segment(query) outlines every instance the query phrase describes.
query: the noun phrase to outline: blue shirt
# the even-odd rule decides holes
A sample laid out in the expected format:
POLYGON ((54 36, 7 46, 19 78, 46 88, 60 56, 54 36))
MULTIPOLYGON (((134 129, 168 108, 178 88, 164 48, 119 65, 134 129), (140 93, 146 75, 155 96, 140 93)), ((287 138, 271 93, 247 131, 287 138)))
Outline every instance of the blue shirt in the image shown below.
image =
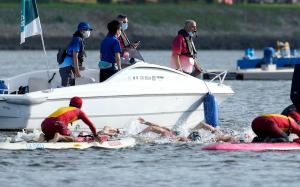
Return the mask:
POLYGON ((67 49, 67 56, 65 58, 63 63, 59 65, 59 68, 63 68, 65 67, 72 66, 73 64, 73 60, 72 58, 74 50, 76 52, 80 52, 80 51, 82 48, 82 44, 81 40, 83 40, 79 37, 73 37, 73 38, 67 49))
POLYGON ((114 35, 108 34, 102 41, 100 46, 101 60, 102 61, 108 62, 111 63, 116 63, 115 54, 116 53, 121 53, 121 48, 120 43, 116 36, 114 35))

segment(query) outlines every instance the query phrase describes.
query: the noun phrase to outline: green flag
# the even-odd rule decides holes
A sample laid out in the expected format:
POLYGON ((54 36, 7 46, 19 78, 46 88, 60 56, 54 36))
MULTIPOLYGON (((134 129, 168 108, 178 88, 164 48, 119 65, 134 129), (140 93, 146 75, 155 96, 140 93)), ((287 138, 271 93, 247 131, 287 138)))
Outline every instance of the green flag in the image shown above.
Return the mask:
POLYGON ((25 38, 36 35, 42 34, 42 30, 38 13, 36 2, 36 0, 21 0, 21 26, 20 30, 21 34, 21 45, 24 41, 25 43, 25 38))

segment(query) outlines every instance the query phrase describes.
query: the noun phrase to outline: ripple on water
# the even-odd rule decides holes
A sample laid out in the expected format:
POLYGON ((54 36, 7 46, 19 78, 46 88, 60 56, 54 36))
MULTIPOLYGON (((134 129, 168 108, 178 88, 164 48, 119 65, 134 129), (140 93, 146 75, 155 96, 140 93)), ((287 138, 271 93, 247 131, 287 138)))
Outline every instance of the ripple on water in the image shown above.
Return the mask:
MULTIPOLYGON (((119 150, 103 150, 99 149, 77 150, 68 150, 7 151, 1 150, 0 158, 0 185, 5 186, 118 186, 129 186, 133 187, 148 186, 205 186, 224 187, 243 186, 247 187, 258 186, 281 186, 298 187, 300 151, 280 152, 242 152, 208 151, 201 150, 202 142, 195 144, 174 144, 165 140, 139 142, 135 148, 119 150)), ((286 106, 290 104, 289 95, 291 81, 225 81, 225 84, 230 85, 235 92, 234 96, 230 97, 220 105, 220 120, 222 128, 228 128, 238 133, 251 132, 250 124, 255 117, 264 113, 280 113, 286 106)), ((44 69, 45 65, 41 62, 51 61, 55 60, 56 51, 48 51, 47 60, 40 51, 0 51, 1 60, 0 64, 6 71, 0 71, 0 77, 15 75, 35 69, 44 69)), ((237 59, 243 55, 243 51, 206 51, 200 50, 198 54, 200 62, 204 69, 233 69, 237 59)), ((141 51, 147 61, 166 65, 170 56, 170 51, 141 51)), ((99 56, 99 51, 87 51, 89 59, 86 66, 96 69, 99 56)), ((0 132, 0 139, 13 135, 11 132, 0 132)), ((51 68, 56 68, 56 63, 50 63, 51 68)))

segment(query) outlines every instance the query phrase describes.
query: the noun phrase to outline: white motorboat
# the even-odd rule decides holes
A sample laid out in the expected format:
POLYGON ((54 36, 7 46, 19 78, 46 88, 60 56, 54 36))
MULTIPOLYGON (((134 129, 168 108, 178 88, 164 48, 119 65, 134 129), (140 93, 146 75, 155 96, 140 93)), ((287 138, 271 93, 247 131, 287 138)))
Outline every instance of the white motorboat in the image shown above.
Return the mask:
MULTIPOLYGON (((58 108, 69 104, 70 98, 74 96, 79 96, 83 98, 83 105, 82 109, 90 118, 99 129, 106 125, 110 125, 117 128, 122 128, 126 125, 139 117, 143 117, 147 120, 164 125, 171 128, 175 125, 181 125, 188 128, 195 126, 197 123, 204 120, 203 107, 203 98, 209 90, 216 98, 219 104, 227 97, 234 93, 230 87, 223 84, 224 79, 219 76, 220 82, 207 81, 207 82, 167 67, 141 62, 139 62, 120 71, 103 83, 99 83, 99 69, 87 69, 81 72, 82 78, 76 79, 76 86, 64 87, 60 87, 61 82, 59 74, 57 69, 37 71, 22 74, 14 77, 2 79, 7 87, 7 90, 1 92, 0 97, 0 129, 39 129, 43 119, 58 108), (22 95, 20 92, 26 92, 22 95)), ((80 119, 72 125, 83 129, 88 128, 80 119)))

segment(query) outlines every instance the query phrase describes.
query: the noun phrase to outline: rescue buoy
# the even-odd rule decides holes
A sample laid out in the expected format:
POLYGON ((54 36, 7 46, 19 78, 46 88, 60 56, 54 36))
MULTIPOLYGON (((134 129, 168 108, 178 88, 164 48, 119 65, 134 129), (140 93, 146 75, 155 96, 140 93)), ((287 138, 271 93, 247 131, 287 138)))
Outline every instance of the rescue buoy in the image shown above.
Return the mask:
POLYGON ((210 124, 211 126, 216 127, 218 126, 218 105, 215 96, 209 92, 208 92, 204 99, 204 111, 205 119, 206 123, 210 124))

